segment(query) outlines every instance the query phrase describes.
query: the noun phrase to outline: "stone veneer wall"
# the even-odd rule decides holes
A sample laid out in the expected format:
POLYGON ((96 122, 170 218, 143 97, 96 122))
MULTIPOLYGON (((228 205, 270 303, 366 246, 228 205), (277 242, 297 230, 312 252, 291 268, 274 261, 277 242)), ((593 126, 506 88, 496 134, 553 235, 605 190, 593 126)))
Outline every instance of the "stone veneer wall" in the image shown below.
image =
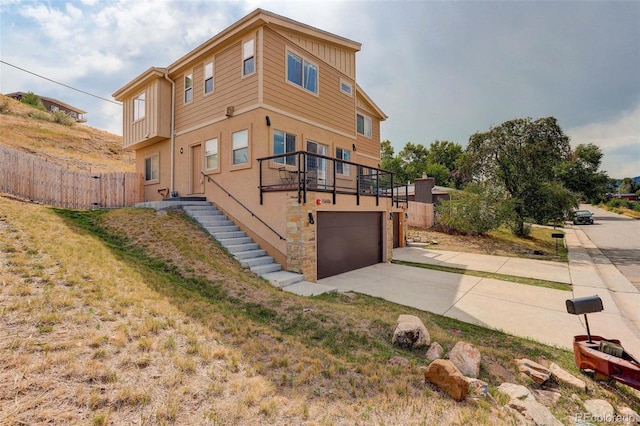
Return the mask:
POLYGON ((286 214, 287 226, 286 230, 287 250, 287 270, 303 274, 306 281, 317 282, 316 232, 317 220, 315 203, 298 204, 297 195, 287 198, 286 214), (309 224, 308 214, 310 211, 313 215, 315 224, 309 224))

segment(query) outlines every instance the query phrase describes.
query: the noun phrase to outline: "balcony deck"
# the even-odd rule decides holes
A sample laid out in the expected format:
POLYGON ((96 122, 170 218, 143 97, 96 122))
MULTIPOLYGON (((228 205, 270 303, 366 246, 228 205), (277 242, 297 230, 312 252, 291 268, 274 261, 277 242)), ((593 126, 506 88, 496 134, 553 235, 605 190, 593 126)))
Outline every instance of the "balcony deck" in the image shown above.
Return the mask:
POLYGON ((304 151, 298 151, 258 159, 260 170, 260 203, 263 204, 265 193, 277 191, 298 192, 298 203, 306 203, 307 192, 320 192, 332 194, 332 203, 336 203, 337 194, 350 194, 356 197, 359 206, 361 196, 376 197, 376 206, 381 198, 391 198, 393 203, 399 208, 401 202, 406 205, 408 198, 408 188, 404 185, 395 185, 392 172, 348 161, 333 158, 304 151))

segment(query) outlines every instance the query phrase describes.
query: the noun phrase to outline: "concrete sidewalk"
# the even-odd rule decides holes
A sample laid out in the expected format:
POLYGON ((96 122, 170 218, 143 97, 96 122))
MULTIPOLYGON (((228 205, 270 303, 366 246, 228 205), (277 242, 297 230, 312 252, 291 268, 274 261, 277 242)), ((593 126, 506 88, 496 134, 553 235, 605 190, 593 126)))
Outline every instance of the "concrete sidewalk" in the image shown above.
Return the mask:
POLYGON ((592 247, 586 235, 577 228, 569 228, 565 230, 569 254, 569 265, 555 262, 441 251, 410 247, 394 250, 394 259, 432 264, 561 282, 572 283, 567 291, 557 290, 509 282, 394 264, 379 264, 320 280, 319 283, 337 287, 340 292, 352 291, 383 298, 396 303, 529 338, 551 345, 571 349, 574 335, 586 334, 583 317, 567 314, 565 304, 566 299, 597 294, 603 299, 604 312, 589 315, 591 334, 620 339, 630 353, 640 357, 640 293, 622 274, 592 247))

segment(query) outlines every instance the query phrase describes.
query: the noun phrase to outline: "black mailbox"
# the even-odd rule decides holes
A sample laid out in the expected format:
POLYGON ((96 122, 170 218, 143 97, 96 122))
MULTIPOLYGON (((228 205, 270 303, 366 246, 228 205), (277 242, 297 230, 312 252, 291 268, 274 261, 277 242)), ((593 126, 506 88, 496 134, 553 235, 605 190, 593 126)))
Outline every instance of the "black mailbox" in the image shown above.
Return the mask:
POLYGON ((578 315, 602 311, 603 307, 602 300, 596 295, 592 296, 570 299, 566 300, 566 308, 568 313, 578 315))
POLYGON ((561 239, 564 238, 564 233, 552 233, 551 236, 553 238, 557 238, 561 239))

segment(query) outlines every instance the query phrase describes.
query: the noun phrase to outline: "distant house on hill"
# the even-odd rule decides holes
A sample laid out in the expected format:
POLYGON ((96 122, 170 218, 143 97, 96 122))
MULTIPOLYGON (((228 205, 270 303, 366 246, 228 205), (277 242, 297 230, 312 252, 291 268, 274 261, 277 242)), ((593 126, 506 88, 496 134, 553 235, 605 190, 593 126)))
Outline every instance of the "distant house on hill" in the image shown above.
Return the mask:
MULTIPOLYGON (((47 111, 51 112, 58 111, 63 111, 78 122, 87 122, 83 115, 87 112, 82 110, 60 101, 55 99, 38 95, 38 96, 47 110, 47 111)), ((20 101, 28 93, 20 92, 15 92, 13 93, 6 94, 6 96, 14 99, 20 101)))

